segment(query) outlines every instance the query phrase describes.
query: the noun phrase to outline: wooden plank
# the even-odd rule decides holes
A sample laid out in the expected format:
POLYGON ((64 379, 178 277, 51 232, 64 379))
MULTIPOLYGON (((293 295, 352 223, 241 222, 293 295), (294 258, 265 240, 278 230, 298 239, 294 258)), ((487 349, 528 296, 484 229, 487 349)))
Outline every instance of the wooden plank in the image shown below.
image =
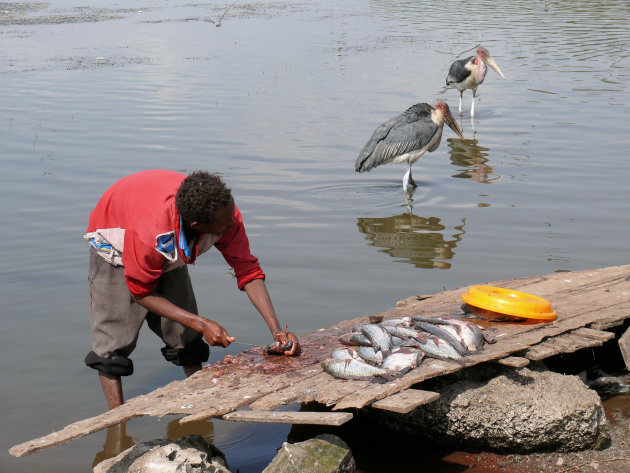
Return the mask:
POLYGON ((552 338, 532 347, 524 352, 524 356, 531 360, 538 361, 548 357, 564 353, 572 353, 581 349, 603 345, 604 340, 581 336, 573 332, 569 333, 552 338))
POLYGON ((615 338, 615 334, 604 330, 598 330, 590 328, 583 327, 573 331, 573 333, 585 337, 592 338, 600 340, 604 342, 615 338))
MULTIPOLYGON (((478 322, 493 331, 498 341, 495 345, 486 345, 481 353, 468 357, 463 364, 426 359, 421 366, 395 381, 381 385, 362 382, 337 380, 321 372, 319 361, 327 356, 335 345, 337 336, 354 326, 369 321, 369 316, 363 316, 300 336, 304 352, 301 357, 294 359, 263 360, 261 352, 243 352, 233 364, 228 361, 221 367, 211 366, 212 372, 206 369, 188 379, 174 382, 149 394, 128 400, 126 404, 105 414, 83 421, 54 434, 54 439, 43 437, 43 442, 32 441, 26 454, 60 443, 145 414, 159 417, 170 414, 189 414, 189 419, 223 415, 246 405, 265 404, 272 407, 276 402, 312 400, 335 406, 334 410, 365 406, 409 388, 414 384, 436 376, 441 376, 478 363, 503 359, 540 343, 543 339, 574 331, 573 338, 559 342, 555 349, 570 350, 604 340, 601 334, 582 331, 622 324, 630 315, 630 265, 607 268, 538 276, 494 282, 489 285, 516 289, 548 298, 559 316, 552 324, 526 324, 478 322), (317 379, 320 384, 304 389, 309 383, 302 381, 310 376, 317 379), (279 369, 265 372, 270 363, 279 369)), ((377 315, 387 318, 411 315, 441 316, 459 312, 462 302, 459 296, 469 288, 465 287, 451 291, 445 291, 427 298, 417 297, 409 298, 400 306, 377 315)))
POLYGON ((50 447, 66 443, 70 441, 134 418, 141 415, 134 412, 128 409, 123 409, 124 405, 95 417, 79 421, 69 425, 61 430, 39 438, 12 447, 8 452, 15 457, 22 457, 42 450, 50 447), (116 412, 117 408, 121 410, 116 412))
POLYGON ((625 319, 620 319, 615 317, 611 317, 611 318, 598 321, 592 324, 591 327, 593 329, 602 331, 622 325, 623 325, 625 319))
POLYGON ((513 356, 508 356, 508 357, 497 359, 496 363, 506 366, 517 368, 521 368, 526 366, 530 363, 529 359, 523 357, 513 356))
POLYGON ((630 328, 628 328, 618 341, 619 346, 627 369, 630 370, 630 328))
POLYGON ((411 411, 421 405, 432 402, 439 398, 439 393, 414 389, 408 389, 378 401, 372 404, 371 407, 384 410, 405 414, 411 411))
POLYGON ((309 392, 318 390, 322 384, 329 381, 330 377, 319 368, 319 374, 312 377, 295 383, 281 390, 269 394, 257 400, 249 405, 250 409, 261 410, 267 410, 271 409, 294 402, 298 399, 304 397, 309 392))
POLYGON ((346 412, 296 412, 239 410, 223 415, 222 419, 230 421, 273 423, 300 424, 322 425, 339 426, 352 419, 353 414, 346 412))
POLYGON ((261 375, 246 377, 242 379, 239 386, 232 389, 224 389, 223 392, 217 394, 214 398, 211 406, 204 409, 198 410, 179 420, 181 424, 207 419, 205 418, 220 416, 250 404, 264 396, 290 385, 301 377, 308 377, 313 376, 320 371, 314 366, 309 366, 297 371, 301 374, 297 377, 294 373, 288 373, 272 376, 265 376, 261 375))

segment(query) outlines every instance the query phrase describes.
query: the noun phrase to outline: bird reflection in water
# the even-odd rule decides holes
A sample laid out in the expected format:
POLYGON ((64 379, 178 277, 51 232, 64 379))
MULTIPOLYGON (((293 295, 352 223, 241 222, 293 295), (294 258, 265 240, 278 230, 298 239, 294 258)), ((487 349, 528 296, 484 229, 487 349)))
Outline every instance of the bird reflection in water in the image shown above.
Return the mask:
POLYGON ((501 179, 501 176, 494 173, 494 169, 488 165, 488 159, 489 149, 478 145, 478 140, 474 138, 462 140, 448 138, 447 142, 449 149, 451 164, 461 169, 460 171, 451 177, 459 178, 474 179, 481 183, 492 183, 501 179))
POLYGON ((410 263, 419 268, 430 268, 449 269, 451 265, 450 261, 453 257, 456 246, 464 233, 465 219, 462 219, 462 224, 455 227, 456 232, 447 240, 444 235, 446 228, 437 217, 422 217, 414 215, 411 211, 403 214, 380 218, 358 218, 357 223, 359 229, 365 236, 371 246, 382 248, 378 251, 389 254, 398 262, 410 263))

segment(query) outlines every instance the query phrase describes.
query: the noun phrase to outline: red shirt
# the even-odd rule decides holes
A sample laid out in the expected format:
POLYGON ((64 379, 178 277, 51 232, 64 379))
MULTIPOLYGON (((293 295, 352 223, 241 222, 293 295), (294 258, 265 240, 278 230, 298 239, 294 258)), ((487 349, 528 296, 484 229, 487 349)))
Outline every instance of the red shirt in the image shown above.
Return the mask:
POLYGON ((251 281, 265 277, 256 257, 252 255, 240 212, 235 204, 234 213, 234 224, 228 232, 220 236, 201 234, 190 244, 190 257, 186 259, 180 240, 180 217, 175 205, 175 195, 186 175, 168 170, 149 170, 133 174, 119 180, 104 193, 91 213, 85 237, 109 263, 123 265, 127 285, 134 296, 141 297, 151 294, 155 290, 159 278, 163 272, 187 264, 193 264, 198 256, 214 246, 220 251, 229 265, 234 269, 239 289, 251 281), (172 236, 172 251, 167 251, 158 243, 172 236))

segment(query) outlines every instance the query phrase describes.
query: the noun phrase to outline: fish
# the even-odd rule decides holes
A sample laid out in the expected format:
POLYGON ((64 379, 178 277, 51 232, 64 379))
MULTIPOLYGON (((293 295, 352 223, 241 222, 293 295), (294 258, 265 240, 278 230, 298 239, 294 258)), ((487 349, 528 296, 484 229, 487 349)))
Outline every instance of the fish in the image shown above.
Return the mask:
POLYGON ((418 335, 418 331, 413 329, 402 326, 396 325, 381 325, 384 330, 388 332, 392 337, 395 336, 403 339, 412 338, 418 335))
POLYGON ((331 354, 331 358, 336 359, 343 359, 341 360, 350 359, 355 359, 359 360, 361 359, 357 353, 357 352, 351 349, 343 347, 345 348, 336 348, 332 350, 331 354))
POLYGON ((283 355, 285 351, 290 350, 293 345, 293 343, 291 339, 288 338, 285 340, 276 341, 264 347, 265 353, 273 355, 283 355))
POLYGON ((388 354, 391 348, 391 335, 378 325, 370 324, 361 326, 361 332, 372 342, 372 346, 376 349, 380 350, 385 357, 388 354))
POLYGON ((454 347, 447 342, 435 336, 428 333, 424 334, 420 333, 418 337, 414 339, 408 339, 405 346, 416 346, 426 354, 426 356, 442 360, 460 360, 462 356, 454 347))
POLYGON ((380 366, 381 368, 403 374, 419 366, 425 354, 421 350, 409 347, 400 347, 392 350, 392 351, 383 361, 380 366))
POLYGON ((382 368, 374 366, 364 362, 352 359, 347 360, 335 359, 327 359, 320 362, 324 371, 336 378, 352 380, 368 380, 374 382, 382 382, 394 379, 395 375, 382 368))
POLYGON ((452 346, 460 355, 465 355, 470 353, 459 337, 441 327, 436 324, 425 322, 418 322, 416 326, 442 340, 446 342, 452 346))
POLYGON ((357 350, 357 355, 364 361, 376 366, 379 366, 383 361, 383 353, 379 350, 377 350, 372 347, 361 346, 357 350))
POLYGON ((381 326, 392 325, 398 325, 406 327, 410 327, 411 325, 411 317, 405 316, 407 317, 388 319, 386 319, 381 322, 380 323, 381 326))
POLYGON ((456 318, 427 318, 415 316, 413 320, 417 323, 422 321, 436 324, 442 324, 442 328, 453 327, 457 330, 457 335, 470 352, 475 352, 481 350, 484 343, 496 343, 495 337, 488 331, 483 329, 474 323, 456 318))
POLYGON ((341 343, 345 345, 360 346, 372 346, 372 342, 361 332, 351 332, 340 336, 338 339, 341 343))

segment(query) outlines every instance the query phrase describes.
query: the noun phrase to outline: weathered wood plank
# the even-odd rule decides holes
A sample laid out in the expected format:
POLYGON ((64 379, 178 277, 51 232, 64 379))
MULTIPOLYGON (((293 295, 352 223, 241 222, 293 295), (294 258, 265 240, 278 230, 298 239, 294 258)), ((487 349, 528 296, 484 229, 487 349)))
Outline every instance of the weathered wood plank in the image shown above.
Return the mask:
POLYGON ((434 401, 439 398, 439 393, 415 389, 408 389, 378 401, 372 404, 371 407, 394 412, 405 414, 420 406, 434 401))
POLYGON ((552 338, 532 347, 524 352, 524 356, 530 360, 537 361, 556 355, 566 353, 572 353, 581 349, 598 346, 601 346, 605 340, 582 336, 573 332, 569 333, 552 338))
POLYGON ((513 356, 508 356, 508 357, 497 359, 496 363, 506 366, 517 368, 521 368, 526 366, 530 363, 529 359, 523 357, 513 356))
POLYGON ((627 369, 630 370, 630 328, 628 328, 618 341, 619 346, 627 369))
POLYGON ((353 414, 345 412, 296 412, 274 411, 261 411, 239 410, 223 415, 222 419, 230 421, 242 421, 270 423, 305 424, 339 426, 352 419, 353 414))
POLYGON ((301 377, 308 377, 313 376, 318 372, 313 366, 309 366, 297 371, 298 377, 295 372, 271 376, 256 375, 242 378, 238 386, 231 389, 225 389, 221 392, 215 395, 211 406, 197 411, 188 415, 178 421, 183 424, 201 420, 211 417, 220 416, 244 406, 249 405, 255 401, 268 394, 288 386, 301 377))
MULTIPOLYGON (((569 350, 587 346, 591 343, 602 343, 611 337, 610 333, 593 331, 621 324, 630 317, 630 265, 539 276, 486 283, 490 285, 522 290, 549 299, 559 318, 551 323, 503 323, 480 320, 480 324, 494 333, 498 341, 495 345, 486 345, 483 351, 467 358, 463 364, 426 359, 421 366, 395 381, 381 385, 350 381, 336 380, 321 371, 318 362, 327 357, 336 345, 338 336, 352 327, 369 321, 369 316, 363 316, 300 336, 304 352, 298 359, 263 359, 261 352, 247 351, 218 368, 216 363, 188 379, 171 383, 146 395, 131 399, 123 406, 96 417, 73 424, 58 432, 15 447, 11 451, 21 456, 73 439, 142 415, 163 416, 169 414, 187 414, 189 420, 227 414, 245 405, 270 408, 289 402, 303 402, 313 400, 328 405, 334 405, 334 410, 365 406, 402 391, 426 379, 447 374, 477 363, 504 359, 538 344, 545 339, 574 331, 571 336, 553 344, 555 349, 569 350), (309 383, 309 377, 318 382, 309 383)), ((377 315, 387 318, 411 315, 442 316, 459 312, 462 304, 460 296, 468 287, 424 297, 415 296, 406 299, 395 308, 377 315)))
POLYGON ((22 457, 56 445, 64 444, 70 441, 123 422, 141 416, 129 409, 121 409, 125 407, 124 405, 112 410, 98 416, 76 422, 67 426, 61 430, 39 438, 12 447, 8 452, 15 457, 22 457), (121 410, 116 412, 117 408, 121 410))
POLYGON ((611 340, 615 338, 615 334, 614 333, 602 330, 597 330, 589 328, 584 327, 573 331, 574 334, 577 334, 588 338, 592 338, 600 340, 604 342, 611 340))
POLYGON ((307 396, 310 392, 315 391, 321 388, 322 384, 330 381, 330 377, 319 368, 319 373, 311 378, 305 379, 289 386, 281 390, 276 391, 261 398, 250 404, 250 408, 257 410, 267 410, 291 403, 307 396))

